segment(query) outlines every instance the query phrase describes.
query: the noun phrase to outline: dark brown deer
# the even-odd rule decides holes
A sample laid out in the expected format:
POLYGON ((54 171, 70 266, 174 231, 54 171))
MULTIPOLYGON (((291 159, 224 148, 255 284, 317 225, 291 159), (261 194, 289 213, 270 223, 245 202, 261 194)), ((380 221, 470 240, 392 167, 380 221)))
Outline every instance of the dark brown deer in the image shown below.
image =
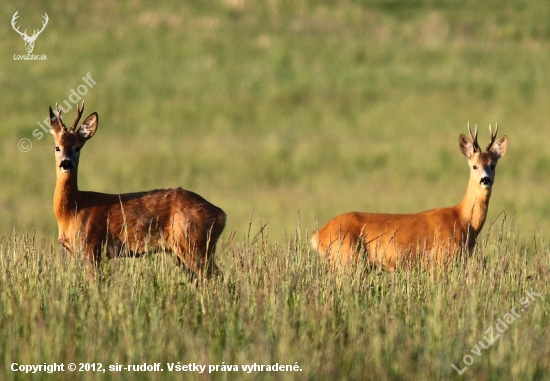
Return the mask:
POLYGON ((138 256, 146 252, 160 251, 164 249, 173 252, 177 257, 177 261, 198 275, 209 277, 220 274, 213 258, 216 244, 225 226, 226 213, 197 194, 180 188, 156 190, 124 194, 108 194, 79 190, 77 180, 80 153, 83 146, 96 132, 98 125, 98 114, 94 112, 77 128, 84 109, 84 101, 81 107, 77 107, 77 117, 70 128, 66 127, 61 118, 61 110, 56 106, 56 113, 50 108, 50 119, 55 141, 56 173, 57 177, 54 195, 54 210, 59 229, 59 240, 65 249, 74 255, 82 252, 88 262, 98 265, 104 256, 111 258, 129 256, 138 256))

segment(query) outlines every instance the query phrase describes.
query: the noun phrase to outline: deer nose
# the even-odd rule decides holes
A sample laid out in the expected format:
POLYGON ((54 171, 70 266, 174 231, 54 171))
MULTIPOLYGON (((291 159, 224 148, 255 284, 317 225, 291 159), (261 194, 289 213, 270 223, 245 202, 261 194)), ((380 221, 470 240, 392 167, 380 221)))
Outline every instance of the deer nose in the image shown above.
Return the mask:
POLYGON ((485 176, 481 178, 480 183, 482 185, 488 186, 492 185, 492 182, 490 178, 491 177, 485 176))
POLYGON ((60 168, 66 171, 69 171, 73 169, 73 164, 71 160, 69 160, 65 159, 60 162, 60 168))

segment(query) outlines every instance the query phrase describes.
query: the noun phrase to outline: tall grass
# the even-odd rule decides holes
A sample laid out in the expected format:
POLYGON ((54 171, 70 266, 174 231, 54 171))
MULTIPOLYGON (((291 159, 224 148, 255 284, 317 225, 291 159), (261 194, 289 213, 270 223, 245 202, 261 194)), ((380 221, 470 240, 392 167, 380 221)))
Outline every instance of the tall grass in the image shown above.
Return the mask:
POLYGON ((265 229, 241 237, 233 236, 223 243, 219 261, 225 272, 224 280, 194 284, 176 267, 173 257, 161 253, 140 259, 108 261, 96 278, 91 277, 81 261, 65 257, 50 242, 37 242, 34 236, 15 232, 2 240, 0 250, 0 310, 3 314, 0 327, 0 353, 4 353, 0 376, 4 380, 35 379, 48 380, 75 379, 72 372, 28 375, 12 372, 10 364, 77 363, 102 363, 107 373, 84 372, 76 374, 78 379, 312 379, 458 379, 459 375, 452 365, 462 370, 464 379, 545 379, 550 362, 548 323, 548 277, 550 273, 549 248, 542 236, 535 236, 536 243, 525 242, 507 222, 499 222, 481 242, 471 257, 463 258, 444 273, 432 275, 420 268, 394 273, 374 271, 364 272, 361 265, 334 274, 299 235, 300 228, 283 242, 273 243, 265 229), (168 371, 168 363, 209 365, 238 365, 239 371, 216 371, 202 375, 168 371), (152 363, 162 363, 163 372, 109 372, 108 365, 152 363), (298 365, 301 370, 296 372, 244 372, 241 366, 254 365, 298 365), (495 325, 514 307, 520 316, 505 328, 495 325), (526 309, 521 310, 526 291, 538 294, 526 309), (494 330, 492 339, 487 331, 491 326, 494 330))

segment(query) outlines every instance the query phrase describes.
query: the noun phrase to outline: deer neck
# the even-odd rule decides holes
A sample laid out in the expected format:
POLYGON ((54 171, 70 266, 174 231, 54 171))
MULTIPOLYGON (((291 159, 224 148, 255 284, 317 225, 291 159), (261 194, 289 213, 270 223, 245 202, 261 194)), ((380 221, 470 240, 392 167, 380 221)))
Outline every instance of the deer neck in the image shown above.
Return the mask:
POLYGON ((76 212, 79 191, 77 183, 77 175, 76 171, 68 173, 64 173, 58 170, 54 195, 54 210, 58 220, 67 218, 76 212))
POLYGON ((487 189, 481 188, 479 184, 475 180, 470 179, 466 193, 463 200, 459 205, 460 212, 462 221, 465 226, 469 226, 475 233, 475 237, 481 230, 485 222, 487 214, 490 196, 491 196, 491 188, 487 189))

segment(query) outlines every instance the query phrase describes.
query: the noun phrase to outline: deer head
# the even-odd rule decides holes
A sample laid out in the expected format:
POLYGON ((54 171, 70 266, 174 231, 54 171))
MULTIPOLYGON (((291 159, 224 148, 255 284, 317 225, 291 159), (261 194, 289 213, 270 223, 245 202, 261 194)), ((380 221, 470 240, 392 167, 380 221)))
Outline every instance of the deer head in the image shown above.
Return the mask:
POLYGON ((86 118, 79 128, 76 128, 84 110, 84 101, 81 107, 77 107, 77 116, 70 129, 65 126, 61 118, 61 110, 56 103, 55 114, 50 106, 50 121, 56 145, 55 149, 56 161, 58 173, 76 173, 78 166, 80 150, 88 139, 90 139, 96 132, 98 124, 98 116, 95 112, 86 118))
POLYGON ((18 11, 16 11, 11 20, 11 24, 14 30, 19 33, 25 42, 25 46, 27 53, 32 53, 34 46, 36 40, 38 36, 43 31, 47 24, 49 19, 47 14, 45 12, 44 16, 44 20, 42 27, 39 31, 35 29, 32 36, 28 36, 26 33, 27 29, 23 32, 19 32, 19 27, 16 27, 16 20, 19 16, 18 15, 18 11))
POLYGON ((507 146, 507 137, 505 136, 496 141, 498 126, 497 124, 494 133, 489 125, 490 137, 490 141, 484 152, 477 142, 477 124, 473 135, 468 123, 469 138, 462 134, 459 136, 459 144, 462 154, 468 159, 471 169, 471 180, 475 181, 483 189, 490 190, 494 182, 496 165, 499 159, 505 154, 507 146))

